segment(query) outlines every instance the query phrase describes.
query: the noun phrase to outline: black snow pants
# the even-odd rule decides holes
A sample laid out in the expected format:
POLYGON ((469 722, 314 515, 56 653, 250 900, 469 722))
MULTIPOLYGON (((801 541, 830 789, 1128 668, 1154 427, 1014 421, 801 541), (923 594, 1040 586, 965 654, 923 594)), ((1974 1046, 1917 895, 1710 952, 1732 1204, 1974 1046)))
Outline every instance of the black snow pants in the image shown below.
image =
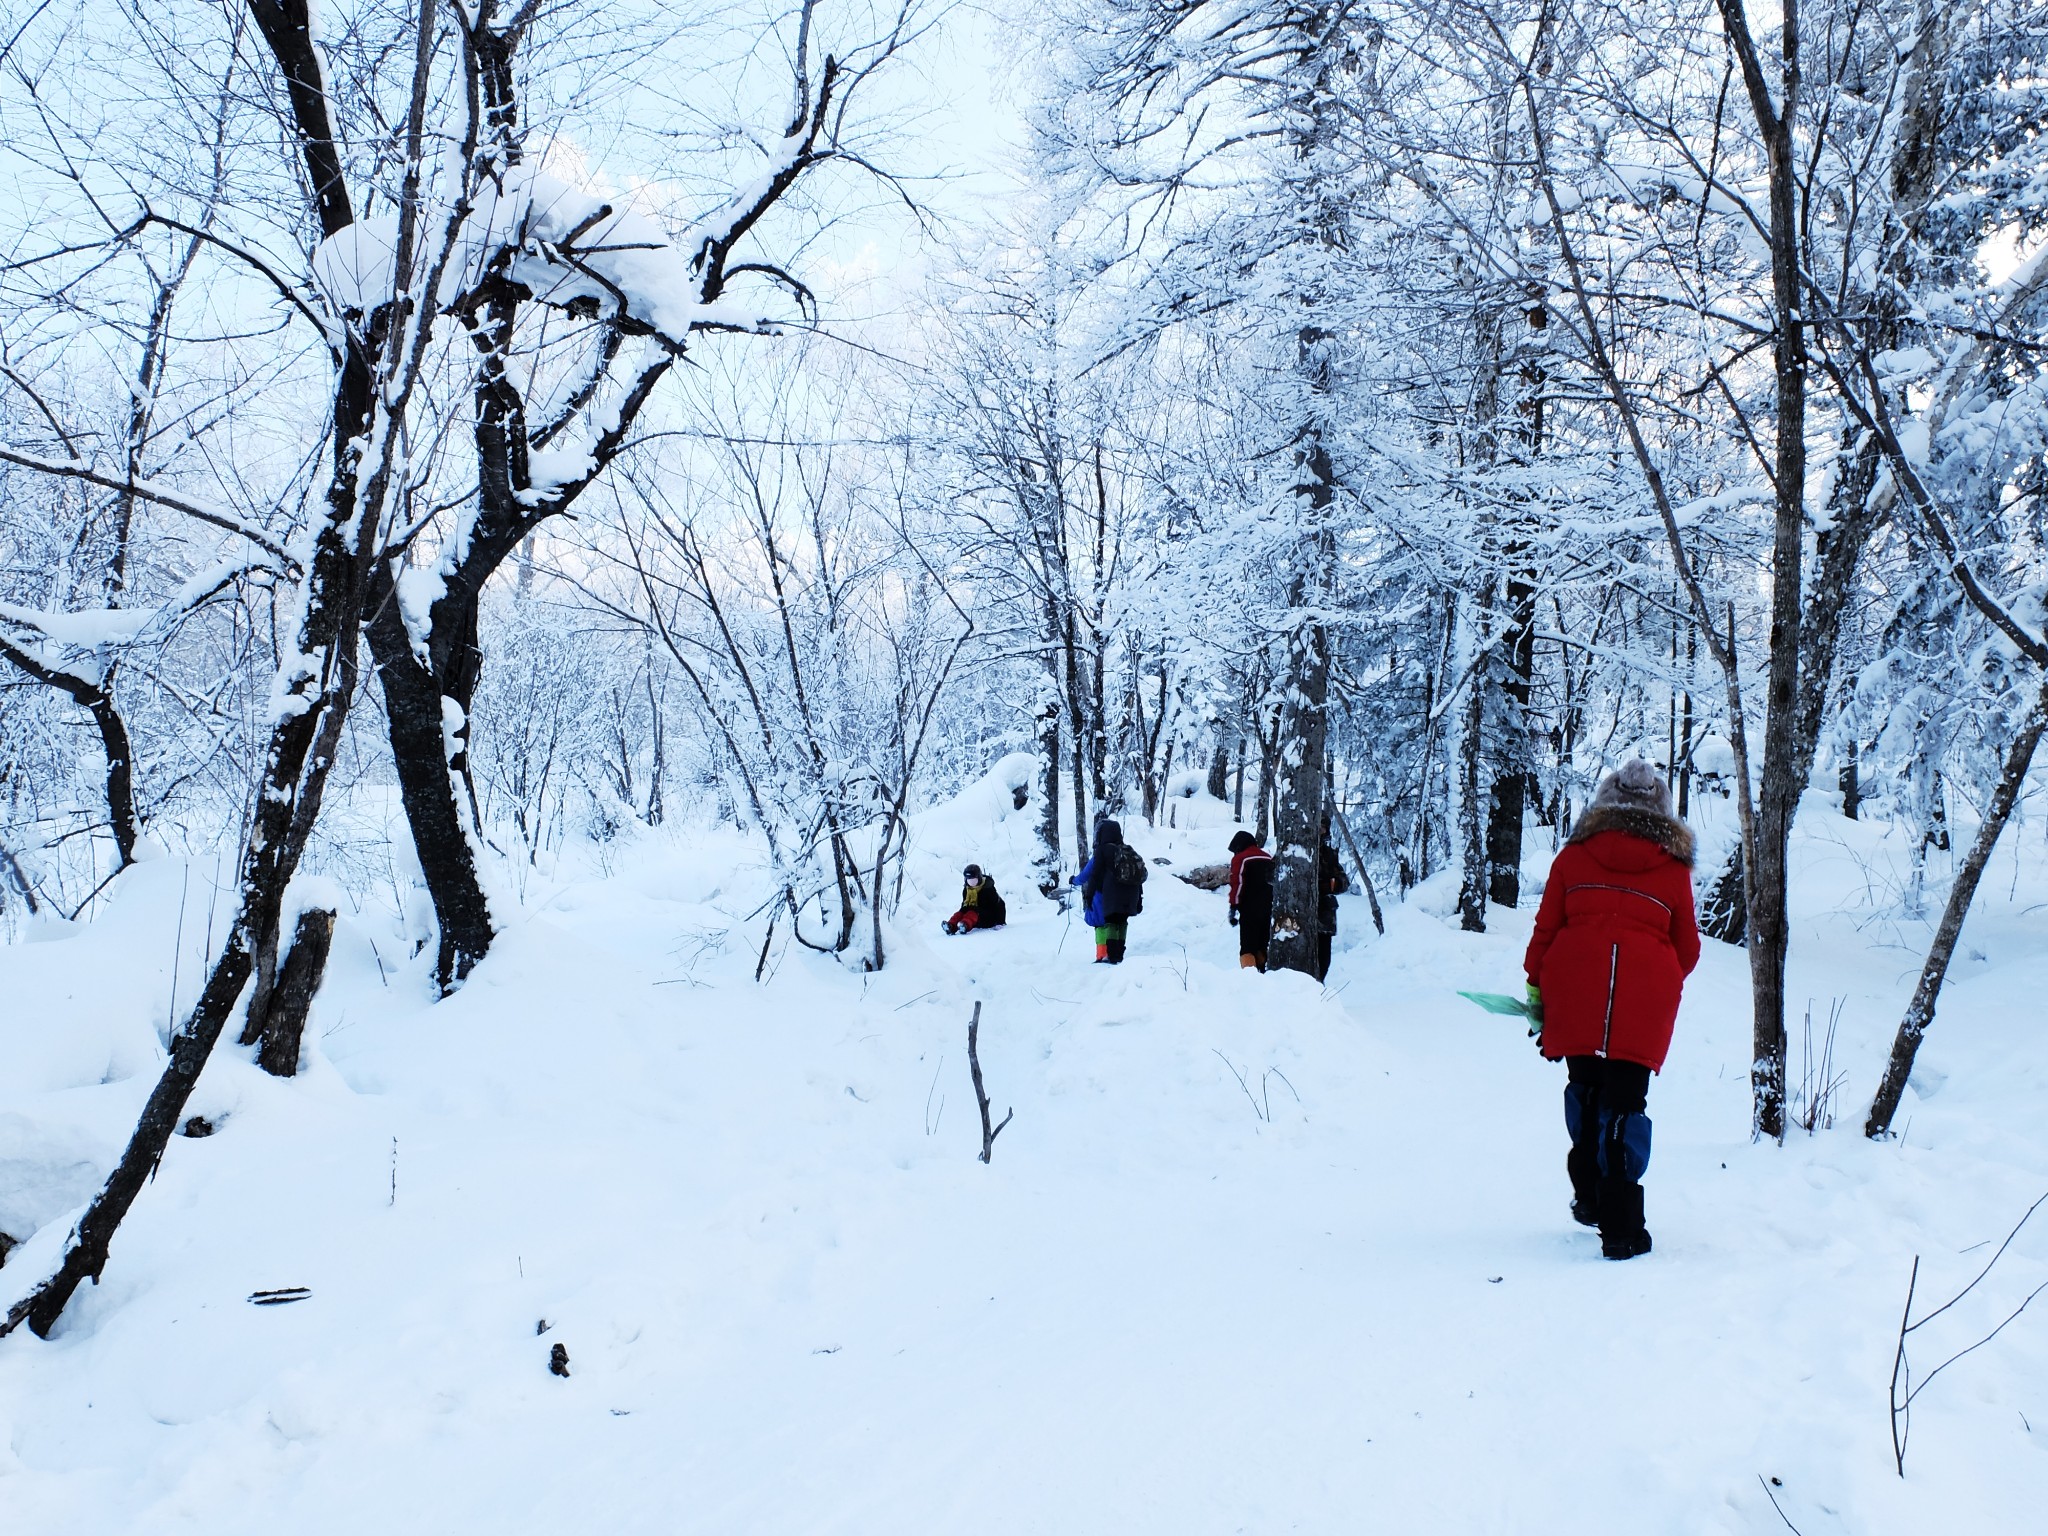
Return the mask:
POLYGON ((1567 1057, 1568 1082, 1565 1091, 1565 1117, 1573 1142, 1566 1162, 1574 1193, 1573 1213, 1582 1223, 1600 1226, 1604 1252, 1624 1248, 1639 1252, 1648 1248, 1641 1181, 1650 1157, 1651 1121, 1645 1112, 1650 1069, 1639 1064, 1589 1055, 1567 1057))
POLYGON ((1248 885, 1242 896, 1238 910, 1238 931, 1241 956, 1255 956, 1260 969, 1264 970, 1273 930, 1272 894, 1269 886, 1260 890, 1248 885))

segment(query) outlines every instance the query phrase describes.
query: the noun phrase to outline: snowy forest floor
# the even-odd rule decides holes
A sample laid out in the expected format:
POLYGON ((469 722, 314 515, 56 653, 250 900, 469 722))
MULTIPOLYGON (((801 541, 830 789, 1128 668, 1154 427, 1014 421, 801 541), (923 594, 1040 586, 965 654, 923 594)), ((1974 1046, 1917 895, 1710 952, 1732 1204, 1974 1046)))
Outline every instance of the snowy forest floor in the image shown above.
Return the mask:
MULTIPOLYGON (((1883 917, 1897 843, 1810 806, 1798 840, 1793 1075, 1803 1067, 1796 1013, 1842 999, 1840 1123, 1779 1147, 1749 1142, 1747 976, 1741 952, 1712 943, 1688 992, 1670 1065, 1652 1087, 1651 1257, 1613 1265, 1566 1215, 1560 1070, 1454 988, 1514 989, 1534 898, 1482 936, 1461 935, 1430 886, 1373 931, 1362 900, 1347 897, 1332 982, 1239 973, 1222 900, 1155 871, 1124 968, 1093 968, 1088 931, 1030 893, 1030 823, 994 778, 921 820, 889 967, 872 978, 791 949, 758 987, 755 856, 729 831, 651 835, 597 874, 531 890, 495 954, 456 997, 435 1005, 388 918, 343 919, 304 1074, 281 1084, 223 1046, 193 1102, 218 1133, 179 1140, 55 1338, 0 1343, 0 1510, 9 1533, 689 1533, 1768 1532, 2022 1532, 2048 1507, 2048 1311, 2034 1310, 1934 1383, 1916 1405, 1905 1479, 1893 1471, 1885 1395, 1910 1263, 1921 1254, 1921 1312, 1959 1290, 2048 1181, 2047 923, 2038 851, 2001 853, 1891 1145, 1864 1141, 1861 1118, 1926 928, 1883 917), (988 863, 1012 903, 1008 929, 949 941, 937 934, 966 857, 988 863), (990 1098, 1016 1116, 983 1167, 964 1031, 976 998, 990 1098), (250 1306, 253 1291, 308 1286, 295 1305, 250 1306)), ((158 858, 131 871, 99 922, 0 953, 0 1226, 42 1228, 0 1271, 0 1302, 39 1277, 154 1081, 174 983, 188 1003, 203 961, 212 866, 158 858)), ((1980 1337, 2048 1275, 2048 1217, 2038 1218, 1967 1301, 1913 1337, 1919 1372, 1980 1337)), ((1217 859, 1226 832, 1132 829, 1139 848, 1182 869, 1217 859)))

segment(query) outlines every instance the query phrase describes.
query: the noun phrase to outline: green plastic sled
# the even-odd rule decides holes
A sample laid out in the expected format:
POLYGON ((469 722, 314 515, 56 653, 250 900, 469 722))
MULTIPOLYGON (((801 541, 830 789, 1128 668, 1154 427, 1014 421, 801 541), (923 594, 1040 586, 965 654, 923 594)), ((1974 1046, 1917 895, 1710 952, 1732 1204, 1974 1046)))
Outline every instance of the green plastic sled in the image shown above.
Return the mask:
POLYGON ((1460 990, 1458 995, 1469 1000, 1491 1013, 1530 1018, 1530 1005, 1525 999, 1502 994, 1467 991, 1460 990))

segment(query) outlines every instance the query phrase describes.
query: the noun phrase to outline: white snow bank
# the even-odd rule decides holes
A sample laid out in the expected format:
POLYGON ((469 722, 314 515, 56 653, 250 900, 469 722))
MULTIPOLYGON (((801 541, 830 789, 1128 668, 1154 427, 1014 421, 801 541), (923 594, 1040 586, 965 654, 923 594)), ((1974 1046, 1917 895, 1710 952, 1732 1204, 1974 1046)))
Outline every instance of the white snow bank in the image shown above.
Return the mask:
MULTIPOLYGON (((760 852, 727 830, 648 839, 612 875, 539 893, 458 995, 429 1005, 422 957, 383 967, 369 948, 396 935, 343 925, 303 1077, 274 1083, 225 1046, 200 1089, 233 1109, 216 1136, 178 1142, 54 1340, 0 1343, 0 1448, 10 1529, 74 1533, 481 1530, 503 1533, 891 1532, 1652 1531, 1752 1536, 1781 1526, 1859 1536, 2032 1529, 2048 1490, 2048 1328, 2031 1312, 1936 1382, 1916 1407, 1907 1479, 1893 1475, 1883 1403, 1906 1274, 1917 1252, 1924 1295, 1952 1295, 2048 1180, 2048 1045, 2037 1026, 2048 879, 2025 861, 2003 876, 1927 1045, 1902 1143, 1872 1147, 1851 1124, 1777 1148, 1748 1141, 1746 973, 1740 952, 1710 944, 1651 1100, 1657 1142, 1647 1184, 1654 1255, 1613 1266, 1566 1216, 1559 1071, 1454 990, 1511 986, 1530 915, 1496 911, 1480 936, 1409 902, 1377 942, 1348 898, 1331 985, 1239 971, 1221 900, 1171 877, 1215 858, 1224 830, 1125 826, 1155 868, 1123 968, 1098 967, 1067 913, 1032 893, 1037 807, 1006 764, 918 821, 891 967, 871 977, 781 946, 758 987, 760 852), (1007 930, 947 940, 936 931, 967 857, 995 870, 1012 904, 1007 930), (975 1000, 989 1097, 1015 1115, 985 1167, 963 1036, 975 1000), (306 1302, 257 1308, 251 1292, 304 1285, 306 1302)), ((0 951, 0 992, 41 1022, 0 1017, 0 1041, 143 1037, 170 977, 181 867, 160 859, 75 939, 0 951)), ((1807 816, 1799 844, 1793 994, 1845 1002, 1837 1065, 1866 1093, 1914 966, 1853 903, 1893 849, 1877 827, 1807 816)), ((2048 1274, 2048 1231, 2024 1236, 1971 1303, 1928 1330, 1922 1370, 1983 1333, 2048 1274)), ((82 1099, 133 1109, 139 1083, 31 1088, 0 1070, 0 1110, 45 1127, 82 1099)), ((60 1213, 0 1279, 53 1253, 60 1213)))

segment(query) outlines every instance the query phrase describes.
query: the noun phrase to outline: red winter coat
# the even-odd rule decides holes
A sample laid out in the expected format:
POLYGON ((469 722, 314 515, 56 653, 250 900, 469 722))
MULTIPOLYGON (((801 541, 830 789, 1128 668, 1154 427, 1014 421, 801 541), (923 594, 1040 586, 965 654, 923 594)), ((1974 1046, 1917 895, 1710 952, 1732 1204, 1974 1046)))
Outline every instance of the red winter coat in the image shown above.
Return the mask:
POLYGON ((1680 822, 1645 810, 1598 807, 1587 810, 1553 863, 1525 959, 1525 973, 1541 990, 1544 1016, 1540 1047, 1545 1058, 1598 1054, 1660 1070, 1668 1051, 1684 979, 1695 968, 1700 952, 1691 876, 1693 836, 1680 822))

